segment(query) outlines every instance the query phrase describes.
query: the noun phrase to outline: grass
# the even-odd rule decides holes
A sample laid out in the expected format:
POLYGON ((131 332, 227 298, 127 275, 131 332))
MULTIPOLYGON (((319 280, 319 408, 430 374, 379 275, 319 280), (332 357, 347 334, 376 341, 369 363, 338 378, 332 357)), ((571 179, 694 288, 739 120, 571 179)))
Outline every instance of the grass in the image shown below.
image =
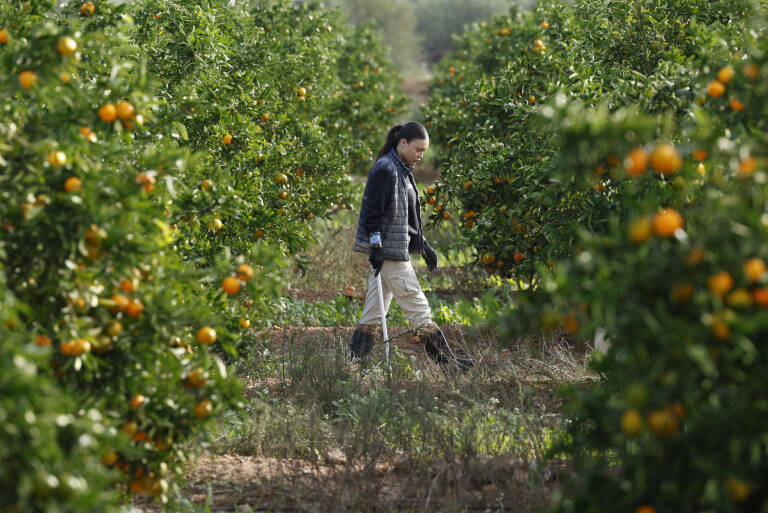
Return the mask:
MULTIPOLYGON (((486 293, 490 285, 498 292, 505 285, 464 264, 473 258, 468 250, 446 250, 445 242, 456 240, 450 224, 429 236, 441 253, 443 268, 428 274, 420 260, 413 261, 437 321, 442 325, 454 350, 474 356, 478 365, 463 375, 438 367, 427 358, 422 347, 402 336, 392 348, 392 378, 386 373, 382 348, 378 345, 364 366, 349 363, 347 345, 363 305, 337 293, 351 285, 361 291, 366 288, 367 260, 351 250, 357 219, 356 213, 345 211, 331 219, 316 221, 317 245, 307 254, 296 258, 284 277, 296 297, 285 297, 273 305, 272 326, 249 331, 240 345, 242 353, 234 368, 246 385, 243 411, 225 415, 212 433, 206 456, 192 467, 171 508, 180 511, 232 509, 238 504, 248 504, 264 511, 465 511, 469 509, 531 512, 547 504, 565 467, 563 462, 545 458, 555 439, 562 435, 565 423, 557 390, 562 384, 595 379, 587 369, 588 354, 555 335, 523 339, 500 339, 495 330, 483 327, 479 321, 499 308, 505 298, 486 293)), ((394 303, 388 319, 391 326, 407 325, 401 311, 394 303)))

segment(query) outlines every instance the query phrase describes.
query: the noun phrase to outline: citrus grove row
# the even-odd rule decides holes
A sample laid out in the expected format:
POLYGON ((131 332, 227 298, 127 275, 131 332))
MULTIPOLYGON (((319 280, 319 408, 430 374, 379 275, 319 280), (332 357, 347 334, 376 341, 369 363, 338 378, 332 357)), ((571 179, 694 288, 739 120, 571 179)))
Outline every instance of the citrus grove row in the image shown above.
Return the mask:
POLYGON ((56 1, 11 1, 0 4, 0 297, 0 510, 22 511, 105 511, 116 502, 116 490, 166 499, 170 481, 188 457, 184 450, 214 416, 239 407, 240 383, 227 371, 243 330, 261 319, 262 307, 277 293, 272 267, 311 242, 310 219, 351 207, 350 173, 367 165, 381 136, 406 103, 395 86, 399 82, 370 28, 352 29, 334 12, 280 2, 251 7, 249 2, 140 1, 117 6, 100 0, 57 6, 56 1))
POLYGON ((765 398, 768 330, 768 173, 766 155, 768 107, 768 13, 764 2, 648 1, 609 2, 578 0, 571 4, 543 1, 529 12, 516 12, 473 27, 460 39, 458 50, 440 63, 425 113, 434 139, 440 146, 442 180, 425 191, 435 224, 453 214, 461 222, 463 241, 477 248, 478 262, 489 270, 535 286, 519 294, 515 305, 497 319, 509 332, 561 330, 574 337, 593 337, 598 330, 606 332, 611 348, 591 363, 604 380, 598 385, 568 387, 566 414, 571 423, 552 454, 570 456, 577 478, 553 503, 552 512, 768 512, 765 472, 768 468, 768 402, 765 398))

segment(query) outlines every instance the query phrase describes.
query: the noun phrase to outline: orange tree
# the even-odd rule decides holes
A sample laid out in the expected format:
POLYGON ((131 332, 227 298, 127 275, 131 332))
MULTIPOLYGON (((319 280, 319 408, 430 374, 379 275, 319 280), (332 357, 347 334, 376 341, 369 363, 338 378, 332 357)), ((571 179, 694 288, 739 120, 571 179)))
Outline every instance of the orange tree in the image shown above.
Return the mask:
POLYGON ((541 2, 531 11, 495 18, 492 23, 479 23, 459 40, 459 49, 439 63, 425 114, 434 140, 441 148, 442 181, 426 199, 432 206, 434 223, 455 216, 463 225, 464 241, 476 247, 479 261, 490 270, 532 278, 536 265, 571 253, 576 229, 604 230, 608 215, 616 206, 612 198, 609 168, 619 165, 622 155, 611 153, 593 167, 581 170, 592 177, 586 187, 575 187, 558 176, 554 156, 559 150, 560 139, 550 124, 541 125, 541 112, 552 108, 556 94, 561 91, 564 101, 580 100, 590 107, 600 103, 611 111, 632 104, 647 112, 669 111, 685 117, 695 95, 693 85, 708 66, 724 58, 728 52, 716 34, 740 47, 742 21, 750 17, 751 2, 716 3, 700 0, 681 2, 604 2, 583 0, 567 5, 556 2, 541 2))
POLYGON ((172 2, 153 0, 137 3, 133 15, 136 22, 130 37, 148 57, 148 65, 162 80, 157 92, 165 101, 153 116, 162 131, 183 146, 204 152, 203 166, 184 173, 174 185, 177 196, 170 209, 172 221, 180 227, 179 249, 188 257, 209 257, 223 244, 242 255, 256 240, 279 243, 286 253, 301 251, 311 239, 310 220, 350 206, 349 173, 369 159, 395 115, 402 111, 403 97, 396 92, 397 81, 385 54, 369 28, 356 29, 345 26, 337 12, 323 11, 309 4, 289 5, 286 1, 252 8, 248 2, 172 2))
MULTIPOLYGON (((687 116, 676 120, 673 114, 654 116, 631 110, 590 109, 566 100, 548 110, 552 129, 560 133, 555 161, 558 179, 587 188, 595 178, 582 170, 595 168, 617 153, 623 163, 609 170, 611 183, 606 189, 617 206, 598 233, 586 229, 576 232, 573 258, 556 262, 552 272, 541 265, 542 287, 520 297, 519 308, 504 320, 508 328, 554 329, 561 325, 570 333, 591 337, 599 326, 607 331, 611 344, 606 354, 593 360, 593 369, 605 378, 598 386, 569 386, 566 414, 571 421, 565 441, 555 449, 571 453, 578 479, 550 510, 554 512, 622 511, 640 513, 675 511, 768 512, 768 491, 765 486, 768 406, 764 393, 768 368, 765 345, 768 322, 768 244, 766 122, 768 111, 765 8, 747 25, 749 34, 738 47, 705 70, 691 88, 694 97, 687 116)), ((730 47, 733 40, 724 39, 721 46, 730 47)))
MULTIPOLYGON (((20 302, 16 317, 6 324, 9 339, 28 345, 33 339, 47 352, 49 363, 40 372, 52 371, 66 397, 61 406, 73 404, 75 411, 97 409, 105 426, 119 434, 114 443, 92 444, 92 451, 108 466, 119 469, 129 490, 165 497, 168 476, 186 456, 183 442, 200 434, 211 417, 239 405, 239 383, 229 374, 218 353, 233 352, 237 337, 235 316, 248 306, 248 296, 268 296, 273 284, 269 277, 272 254, 264 247, 252 253, 253 264, 222 251, 211 265, 196 270, 185 264, 172 247, 177 238, 169 219, 174 179, 198 172, 204 159, 152 129, 152 113, 160 104, 151 91, 156 81, 134 57, 134 47, 123 34, 131 20, 90 23, 108 4, 67 7, 56 16, 53 2, 4 3, 0 9, 0 105, 5 115, 0 127, 0 180, 3 184, 0 206, 0 264, 6 270, 7 290, 20 302)), ((28 491, 4 481, 2 497, 12 497, 28 491)), ((37 503, 23 504, 25 511, 39 511, 37 503)), ((91 490, 82 497, 96 497, 99 479, 91 490)), ((71 430, 88 427, 77 421, 71 430)), ((39 436, 57 431, 49 426, 39 436)))
POLYGON ((48 511, 54 508, 64 511, 114 511, 116 502, 114 492, 105 491, 103 487, 109 480, 94 448, 101 443, 114 443, 114 437, 109 437, 99 410, 78 411, 76 402, 51 381, 50 377, 39 370, 46 367, 46 346, 48 339, 34 336, 22 326, 19 316, 24 314, 24 306, 17 304, 5 285, 0 267, 0 336, 3 342, 0 346, 0 508, 5 511, 48 511))

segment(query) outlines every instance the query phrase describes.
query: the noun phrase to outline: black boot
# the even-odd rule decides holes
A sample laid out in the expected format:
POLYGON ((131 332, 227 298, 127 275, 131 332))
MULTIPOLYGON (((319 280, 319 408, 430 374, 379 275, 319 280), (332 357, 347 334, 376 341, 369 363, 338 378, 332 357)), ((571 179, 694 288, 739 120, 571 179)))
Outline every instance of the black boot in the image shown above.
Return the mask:
POLYGON ((457 358, 450 348, 442 331, 438 330, 422 338, 425 345, 425 349, 428 356, 438 363, 443 364, 455 362, 460 370, 466 370, 470 368, 474 365, 474 360, 465 358, 457 358))
POLYGON ((353 334, 351 343, 349 344, 350 354, 350 359, 352 360, 363 357, 369 353, 373 347, 373 336, 365 332, 356 329, 353 334))

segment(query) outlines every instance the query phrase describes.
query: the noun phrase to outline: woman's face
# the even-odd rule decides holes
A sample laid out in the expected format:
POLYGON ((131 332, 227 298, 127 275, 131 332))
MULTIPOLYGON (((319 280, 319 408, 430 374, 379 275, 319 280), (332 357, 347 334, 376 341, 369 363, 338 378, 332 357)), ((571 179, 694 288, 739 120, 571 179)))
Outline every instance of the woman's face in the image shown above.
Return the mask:
POLYGON ((414 165, 420 161, 424 153, 428 149, 429 143, 428 137, 427 139, 414 139, 408 143, 405 139, 400 139, 398 146, 398 153, 403 162, 409 165, 414 165))

